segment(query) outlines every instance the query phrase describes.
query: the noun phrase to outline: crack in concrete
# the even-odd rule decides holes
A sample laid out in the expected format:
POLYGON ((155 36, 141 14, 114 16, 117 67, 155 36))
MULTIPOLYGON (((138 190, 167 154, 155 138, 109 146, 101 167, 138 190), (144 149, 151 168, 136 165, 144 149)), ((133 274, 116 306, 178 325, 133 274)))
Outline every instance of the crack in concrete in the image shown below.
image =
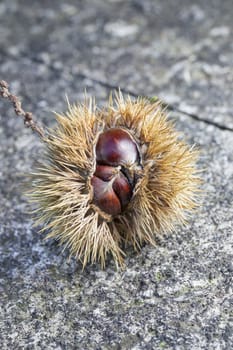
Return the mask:
MULTIPOLYGON (((162 100, 158 97, 146 96, 141 95, 131 91, 124 88, 120 88, 121 92, 125 94, 127 94, 134 97, 138 97, 139 96, 147 98, 149 100, 153 101, 153 99, 157 98, 161 100, 162 104, 163 107, 170 111, 172 111, 180 113, 189 117, 197 121, 202 122, 206 124, 211 125, 221 130, 233 132, 233 128, 227 126, 205 118, 199 117, 198 115, 191 113, 185 111, 171 104, 169 104, 162 100)), ((118 86, 110 84, 101 80, 89 77, 88 75, 79 73, 78 75, 82 78, 87 79, 100 85, 108 89, 114 90, 118 90, 119 88, 118 86)))
MULTIPOLYGON (((210 120, 206 118, 200 117, 196 114, 190 113, 183 110, 171 104, 165 102, 165 101, 161 100, 162 104, 167 110, 177 112, 187 116, 199 122, 202 122, 206 124, 211 125, 221 130, 233 132, 233 128, 210 120)), ((43 64, 47 66, 50 70, 60 74, 62 77, 62 70, 57 68, 53 64, 47 63, 40 57, 32 56, 28 57, 27 53, 21 52, 16 58, 16 56, 6 52, 2 49, 0 49, 0 54, 7 58, 10 56, 11 59, 17 60, 18 57, 23 58, 27 57, 31 61, 36 64, 43 64)), ((75 73, 76 77, 83 79, 87 79, 94 83, 104 87, 109 90, 118 90, 119 86, 94 78, 86 74, 82 73, 75 73)), ((156 97, 148 96, 144 96, 124 88, 120 88, 121 92, 129 95, 136 98, 139 96, 144 97, 151 101, 156 97)), ((157 95, 156 98, 160 98, 157 95)))

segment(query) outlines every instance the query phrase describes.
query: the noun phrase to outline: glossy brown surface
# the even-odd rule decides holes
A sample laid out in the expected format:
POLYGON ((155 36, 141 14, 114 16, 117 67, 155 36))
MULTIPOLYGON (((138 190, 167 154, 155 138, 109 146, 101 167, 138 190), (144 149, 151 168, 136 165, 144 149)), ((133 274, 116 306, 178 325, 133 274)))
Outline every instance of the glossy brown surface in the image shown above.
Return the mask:
POLYGON ((132 164, 138 161, 138 151, 136 143, 132 138, 127 131, 118 128, 114 128, 108 130, 100 135, 96 148, 96 153, 97 163, 109 165, 116 166, 124 164, 132 164))
POLYGON ((100 134, 96 147, 96 169, 91 181, 93 188, 93 203, 106 213, 115 216, 121 213, 127 206, 132 198, 133 190, 135 185, 134 176, 130 176, 127 166, 131 166, 134 164, 139 164, 139 155, 137 145, 136 143, 127 131, 119 128, 112 128, 100 134))
POLYGON ((112 185, 110 185, 99 178, 95 176, 93 176, 91 180, 91 183, 94 189, 94 203, 102 210, 108 214, 113 215, 115 216, 121 212, 121 203, 113 189, 112 185))

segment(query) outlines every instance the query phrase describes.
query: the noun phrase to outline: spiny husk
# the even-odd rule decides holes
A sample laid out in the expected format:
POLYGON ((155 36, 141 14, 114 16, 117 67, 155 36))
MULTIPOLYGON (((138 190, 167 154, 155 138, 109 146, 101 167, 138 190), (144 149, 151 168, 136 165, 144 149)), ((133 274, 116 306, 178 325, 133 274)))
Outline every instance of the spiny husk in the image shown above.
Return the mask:
POLYGON ((49 231, 48 237, 54 237, 71 250, 71 254, 81 260, 84 267, 89 262, 94 263, 98 260, 104 268, 107 255, 111 253, 117 265, 123 266, 124 253, 122 249, 123 243, 131 243, 137 251, 145 241, 154 244, 156 235, 173 230, 177 223, 184 223, 187 216, 197 204, 199 180, 196 170, 195 164, 198 154, 197 150, 187 145, 180 139, 180 135, 175 131, 172 123, 167 120, 166 114, 159 102, 151 103, 142 98, 132 101, 129 97, 125 100, 119 92, 114 102, 110 96, 108 107, 98 110, 92 100, 86 100, 84 104, 69 105, 68 112, 64 115, 56 114, 57 124, 56 128, 49 130, 48 136, 44 140, 46 154, 40 165, 32 175, 32 189, 30 197, 37 205, 37 224, 43 223, 43 231, 49 231), (127 209, 120 215, 115 218, 107 217, 91 204, 92 194, 90 179, 95 170, 95 147, 99 133, 114 127, 124 127, 133 135, 139 146, 141 153, 143 170, 141 179, 137 184, 134 195, 127 209))

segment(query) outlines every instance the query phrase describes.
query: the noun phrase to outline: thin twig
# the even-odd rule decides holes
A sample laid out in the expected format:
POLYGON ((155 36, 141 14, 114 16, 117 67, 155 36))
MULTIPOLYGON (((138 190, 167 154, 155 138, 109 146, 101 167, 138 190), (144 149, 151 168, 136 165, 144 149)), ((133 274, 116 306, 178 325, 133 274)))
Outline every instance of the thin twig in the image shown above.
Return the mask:
POLYGON ((17 116, 22 116, 25 125, 30 128, 34 131, 42 138, 44 137, 44 129, 37 124, 33 119, 33 117, 32 113, 24 111, 24 110, 21 105, 21 103, 18 97, 14 95, 9 91, 9 87, 8 83, 3 80, 0 80, 0 96, 4 98, 9 100, 13 105, 15 112, 17 116))

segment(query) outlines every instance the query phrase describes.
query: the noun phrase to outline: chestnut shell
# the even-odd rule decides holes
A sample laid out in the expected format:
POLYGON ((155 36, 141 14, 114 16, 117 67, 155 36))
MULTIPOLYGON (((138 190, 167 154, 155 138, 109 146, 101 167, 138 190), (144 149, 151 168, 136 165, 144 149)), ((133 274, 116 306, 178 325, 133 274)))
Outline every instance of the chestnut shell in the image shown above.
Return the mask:
POLYGON ((105 131, 100 134, 95 148, 96 156, 96 160, 95 171, 91 179, 91 184, 93 188, 93 198, 92 202, 103 212, 112 216, 118 215, 124 211, 129 203, 133 195, 133 191, 136 183, 135 178, 135 173, 128 169, 132 169, 140 164, 140 157, 137 143, 130 134, 129 132, 121 128, 113 128, 105 131))

